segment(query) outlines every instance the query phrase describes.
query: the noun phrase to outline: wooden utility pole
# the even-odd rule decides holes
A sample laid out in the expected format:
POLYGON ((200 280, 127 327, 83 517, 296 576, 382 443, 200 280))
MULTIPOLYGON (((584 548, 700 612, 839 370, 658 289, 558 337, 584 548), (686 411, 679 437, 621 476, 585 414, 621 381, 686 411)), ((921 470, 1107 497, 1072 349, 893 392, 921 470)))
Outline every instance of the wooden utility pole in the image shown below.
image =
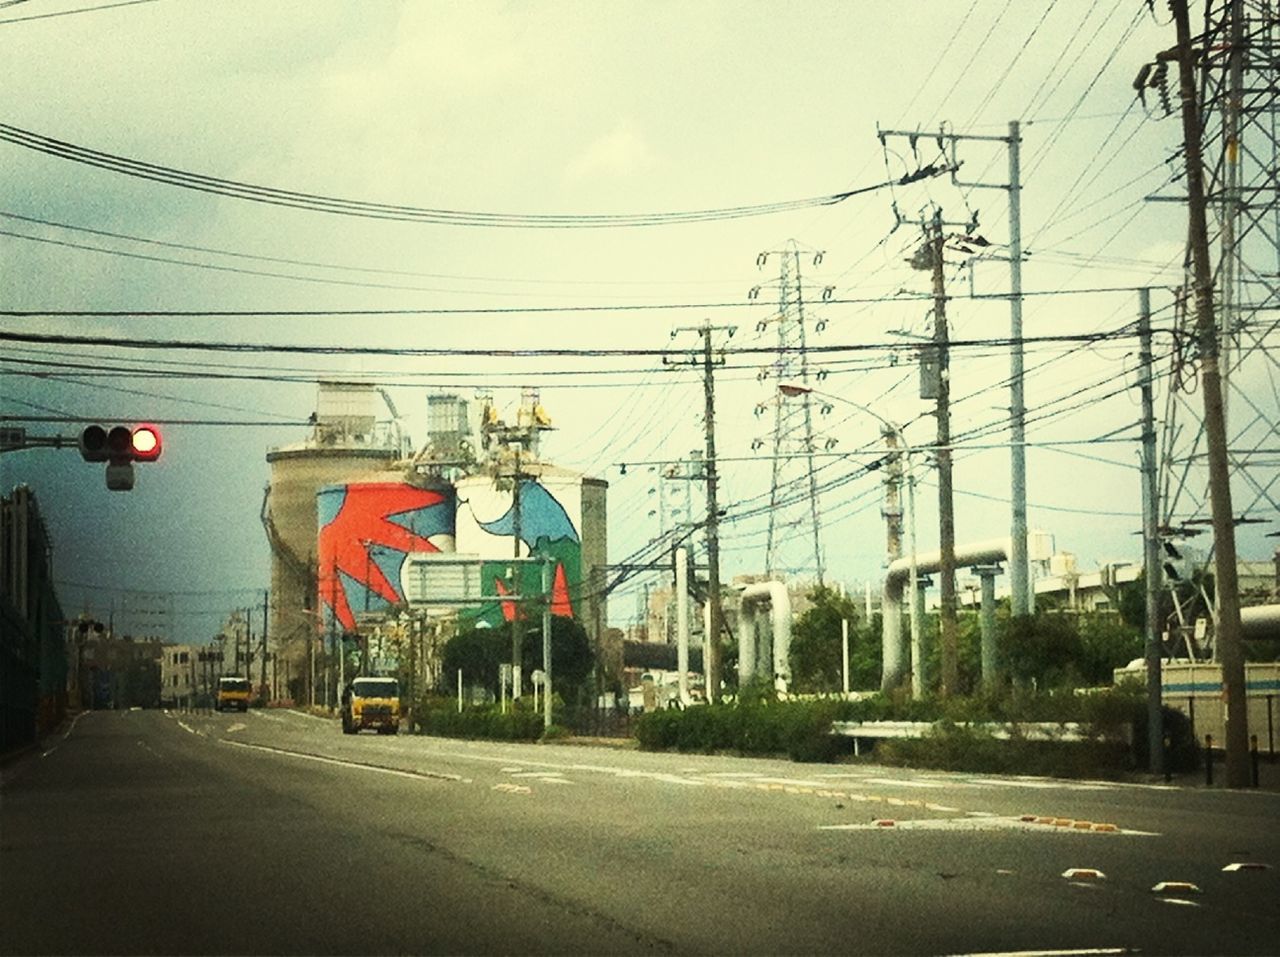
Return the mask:
POLYGON ((1220 346, 1215 316, 1209 251, 1199 119, 1187 0, 1170 0, 1176 27, 1181 109, 1187 179, 1189 224, 1196 319, 1196 336, 1203 399, 1215 557, 1215 592, 1218 614, 1215 643, 1222 668, 1226 711, 1226 786, 1243 787, 1250 785, 1245 669, 1242 649, 1236 548, 1229 476, 1225 414, 1219 358, 1220 346))
POLYGON ((1159 619, 1159 602, 1162 568, 1159 560, 1157 452, 1154 416, 1153 360, 1151 332, 1150 290, 1142 287, 1139 291, 1139 317, 1142 425, 1142 457, 1141 461, 1143 521, 1145 599, 1145 616, 1144 655, 1147 671, 1147 702, 1149 770, 1154 774, 1164 774, 1165 760, 1163 737, 1161 623, 1159 619))
MULTIPOLYGON (((716 461, 715 428, 714 367, 724 362, 723 358, 717 359, 713 356, 712 335, 718 331, 726 331, 730 337, 737 331, 735 326, 713 326, 707 319, 701 326, 677 328, 672 335, 684 331, 697 332, 703 339, 700 359, 692 357, 686 362, 676 364, 702 365, 704 384, 704 417, 706 446, 705 469, 707 512, 706 526, 708 577, 709 634, 707 635, 704 668, 707 702, 713 702, 718 698, 721 675, 720 635, 723 629, 723 614, 720 589, 718 526, 718 477, 716 461)), ((670 360, 664 358, 664 363, 670 364, 670 360)))
POLYGON ((703 326, 703 355, 706 455, 708 586, 710 633, 708 642, 709 658, 705 668, 707 683, 707 701, 714 702, 718 697, 721 675, 720 637, 723 619, 720 589, 718 527, 717 473, 715 440, 714 365, 712 350, 712 327, 708 319, 703 326))
POLYGON ((958 692, 958 658, 955 574, 955 531, 949 411, 949 333, 947 325, 943 251, 944 241, 941 209, 935 209, 931 232, 934 309, 934 340, 938 364, 938 382, 936 405, 937 427, 937 458, 939 499, 941 633, 940 637, 941 671, 940 695, 945 696, 958 692))

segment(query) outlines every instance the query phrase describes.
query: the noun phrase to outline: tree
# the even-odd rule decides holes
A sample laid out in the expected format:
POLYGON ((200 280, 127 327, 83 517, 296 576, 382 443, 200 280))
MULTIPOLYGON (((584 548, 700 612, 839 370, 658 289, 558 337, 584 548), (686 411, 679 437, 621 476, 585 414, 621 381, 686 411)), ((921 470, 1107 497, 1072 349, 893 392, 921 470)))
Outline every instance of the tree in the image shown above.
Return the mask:
MULTIPOLYGON (((590 640, 583 626, 574 618, 552 616, 551 621, 552 686, 554 693, 567 703, 579 701, 584 689, 588 688, 592 677, 595 659, 590 640)), ((543 653, 541 624, 525 628, 522 646, 523 659, 527 672, 541 667, 543 653)))
POLYGON ((1048 612, 1038 609, 1034 615, 1012 617, 998 639, 999 653, 1013 679, 1020 682, 1033 682, 1040 688, 1070 686, 1078 679, 1083 652, 1082 643, 1073 617, 1057 612, 1048 612))
POLYGON ((508 634, 505 629, 479 628, 470 628, 460 631, 447 641, 444 647, 442 658, 444 688, 439 690, 447 692, 453 677, 460 669, 466 683, 490 688, 496 698, 500 696, 499 682, 499 665, 510 659, 510 646, 507 640, 508 634))
POLYGON ((878 687, 881 655, 874 620, 869 624, 862 620, 856 601, 825 586, 818 586, 809 595, 812 606, 793 623, 790 658, 793 690, 803 693, 838 692, 842 687, 842 620, 850 621, 850 686, 857 689, 873 689, 878 687))
POLYGON ((1111 683, 1115 669, 1123 667, 1133 660, 1143 656, 1145 642, 1142 632, 1121 615, 1104 612, 1094 612, 1079 616, 1078 623, 1080 646, 1079 675, 1086 684, 1097 686, 1111 683))

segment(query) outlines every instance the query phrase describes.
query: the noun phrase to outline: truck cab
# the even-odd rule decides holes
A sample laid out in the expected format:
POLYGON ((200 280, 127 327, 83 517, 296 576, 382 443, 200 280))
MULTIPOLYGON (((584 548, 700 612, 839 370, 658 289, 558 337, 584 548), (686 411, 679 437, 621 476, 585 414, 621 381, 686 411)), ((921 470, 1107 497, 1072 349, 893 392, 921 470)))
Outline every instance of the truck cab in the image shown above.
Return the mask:
POLYGON ((341 707, 341 718, 343 734, 354 734, 365 728, 375 729, 379 734, 398 734, 400 720, 400 703, 398 681, 393 677, 356 677, 343 691, 341 707))
POLYGON ((242 677, 220 677, 218 683, 214 704, 215 711, 221 711, 231 709, 239 710, 244 712, 248 711, 251 694, 251 685, 249 679, 242 677))

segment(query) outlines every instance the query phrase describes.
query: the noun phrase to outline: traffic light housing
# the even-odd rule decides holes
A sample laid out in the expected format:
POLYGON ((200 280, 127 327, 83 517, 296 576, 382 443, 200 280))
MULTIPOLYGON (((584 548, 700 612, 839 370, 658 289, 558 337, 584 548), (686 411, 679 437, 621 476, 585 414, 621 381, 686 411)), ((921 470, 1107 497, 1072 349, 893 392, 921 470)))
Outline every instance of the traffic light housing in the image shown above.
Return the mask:
POLYGON ((109 462, 116 465, 120 465, 135 461, 156 461, 162 452, 162 440, 157 427, 147 424, 106 426, 95 424, 83 428, 78 440, 79 450, 84 460, 90 462, 109 462))
POLYGON ((106 462, 105 478, 107 489, 114 491, 132 490, 134 483, 133 463, 156 461, 162 452, 162 440, 159 430, 151 424, 105 426, 93 423, 83 429, 78 440, 79 451, 86 462, 106 462))

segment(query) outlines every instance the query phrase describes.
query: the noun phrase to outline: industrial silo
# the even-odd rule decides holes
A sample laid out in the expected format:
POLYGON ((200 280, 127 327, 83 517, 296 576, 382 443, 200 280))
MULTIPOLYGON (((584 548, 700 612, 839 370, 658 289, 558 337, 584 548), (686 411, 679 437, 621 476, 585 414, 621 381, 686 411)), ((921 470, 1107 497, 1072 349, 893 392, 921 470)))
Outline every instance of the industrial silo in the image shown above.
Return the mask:
POLYGON ((274 649, 292 662, 291 674, 298 675, 306 656, 305 637, 316 634, 320 619, 315 605, 318 522, 315 495, 324 486, 350 483, 400 481, 404 475, 404 441, 396 422, 380 423, 376 417, 377 393, 373 387, 347 383, 320 382, 313 431, 305 441, 269 450, 270 479, 260 516, 271 547, 271 610, 269 632, 274 649))

